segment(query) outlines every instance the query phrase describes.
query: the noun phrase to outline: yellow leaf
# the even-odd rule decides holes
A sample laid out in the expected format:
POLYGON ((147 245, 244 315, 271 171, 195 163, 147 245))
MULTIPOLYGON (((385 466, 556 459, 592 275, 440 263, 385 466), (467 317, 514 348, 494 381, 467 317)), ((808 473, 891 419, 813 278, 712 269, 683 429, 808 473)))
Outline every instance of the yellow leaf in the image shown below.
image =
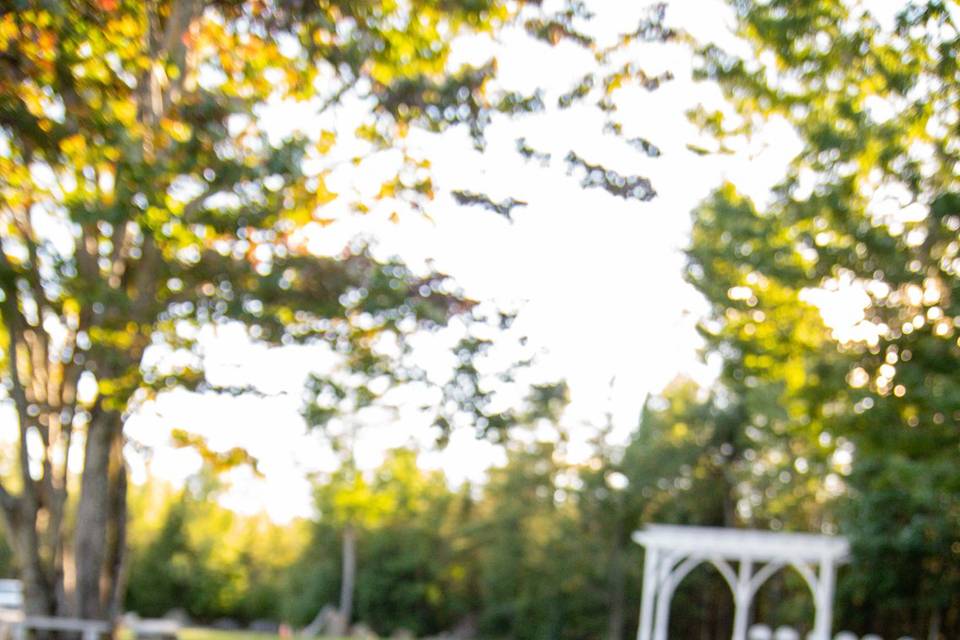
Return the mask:
POLYGON ((43 51, 47 53, 52 53, 55 49, 57 41, 56 34, 50 31, 43 30, 40 34, 37 40, 38 44, 43 51))
POLYGON ((382 198, 392 197, 396 194, 397 186, 397 180, 392 180, 382 184, 381 188, 377 196, 378 199, 384 199, 382 198))
POLYGON ((14 21, 14 13, 8 13, 0 19, 0 53, 6 52, 11 42, 16 40, 18 36, 18 29, 14 21))
POLYGON ((189 140, 192 134, 191 128, 186 123, 168 118, 163 118, 160 123, 163 131, 172 137, 175 141, 183 143, 189 140))
POLYGON ((64 315, 70 318, 75 318, 79 316, 80 308, 79 302, 73 298, 69 298, 64 301, 63 305, 63 309, 64 315))
POLYGON ((136 117, 136 106, 134 102, 126 100, 119 100, 112 103, 112 110, 118 119, 126 123, 132 123, 136 117))
POLYGON ((67 156, 78 156, 84 153, 86 149, 86 142, 83 136, 79 134, 75 134, 64 139, 60 142, 61 149, 67 156))
POLYGON ((317 150, 322 154, 327 154, 336 142, 336 135, 333 131, 323 130, 320 135, 320 138, 317 144, 317 150))
POLYGON ((331 191, 326 187, 325 174, 317 177, 317 185, 316 185, 314 202, 315 206, 322 206, 331 202, 337 198, 337 193, 331 191))

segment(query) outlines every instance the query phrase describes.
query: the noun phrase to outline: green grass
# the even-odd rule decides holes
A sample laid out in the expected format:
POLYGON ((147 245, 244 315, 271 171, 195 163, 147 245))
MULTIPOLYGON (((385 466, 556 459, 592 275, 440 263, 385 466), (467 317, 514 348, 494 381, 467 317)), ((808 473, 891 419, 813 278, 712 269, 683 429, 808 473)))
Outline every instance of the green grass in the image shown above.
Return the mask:
MULTIPOLYGON (((279 634, 255 632, 243 630, 233 631, 215 629, 204 627, 183 627, 178 633, 178 640, 280 640, 279 634)), ((133 640, 133 635, 129 628, 122 628, 118 635, 118 640, 133 640)), ((313 640, 349 640, 323 636, 313 640)), ((299 640, 295 635, 289 640, 299 640)))
POLYGON ((198 627, 189 627, 181 629, 178 635, 179 640, 279 640, 279 635, 268 633, 262 633, 246 631, 229 631, 198 627))
MULTIPOLYGON (((179 640, 279 640, 280 636, 276 634, 254 632, 241 630, 239 631, 230 631, 199 627, 186 627, 181 629, 178 635, 179 640)), ((335 640, 337 639, 325 637, 317 640, 335 640)))

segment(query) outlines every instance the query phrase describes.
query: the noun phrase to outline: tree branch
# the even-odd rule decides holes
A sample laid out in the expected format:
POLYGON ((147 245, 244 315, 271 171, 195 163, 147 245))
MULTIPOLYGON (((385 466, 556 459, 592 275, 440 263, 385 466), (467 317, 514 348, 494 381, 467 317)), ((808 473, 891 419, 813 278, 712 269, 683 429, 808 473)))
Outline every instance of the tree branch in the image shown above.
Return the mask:
POLYGON ((156 280, 159 274, 158 269, 160 265, 161 257, 160 251, 149 229, 145 229, 142 249, 142 256, 137 267, 134 282, 136 292, 132 307, 132 318, 136 321, 143 322, 148 319, 148 312, 156 294, 156 280))
MULTIPOLYGON (((29 470, 30 464, 27 443, 27 435, 29 427, 29 405, 24 388, 19 378, 19 357, 16 336, 23 331, 18 322, 19 311, 16 307, 16 299, 8 294, 5 303, 8 315, 7 326, 9 337, 8 357, 13 397, 18 414, 19 438, 19 463, 21 479, 23 484, 23 498, 29 511, 27 515, 30 522, 34 519, 38 507, 37 502, 36 488, 29 470)), ((36 532, 31 525, 33 541, 36 542, 36 532)))
POLYGON ((0 506, 8 520, 11 520, 18 507, 19 499, 8 491, 0 479, 0 506))

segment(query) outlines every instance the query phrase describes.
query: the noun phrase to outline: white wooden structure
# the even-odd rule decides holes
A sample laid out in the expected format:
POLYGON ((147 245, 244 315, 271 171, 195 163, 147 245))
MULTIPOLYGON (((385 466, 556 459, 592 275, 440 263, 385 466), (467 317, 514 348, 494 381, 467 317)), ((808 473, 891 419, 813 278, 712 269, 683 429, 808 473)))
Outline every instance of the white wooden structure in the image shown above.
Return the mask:
POLYGON ((102 637, 111 633, 113 626, 107 621, 72 618, 26 616, 14 625, 13 640, 27 640, 30 630, 73 632, 81 634, 82 640, 98 640, 102 637))
MULTIPOLYGON (((24 616, 22 611, 4 608, 0 608, 0 640, 28 640, 31 630, 65 632, 70 632, 80 636, 81 640, 100 640, 116 631, 116 627, 107 621, 71 618, 24 616)), ((177 621, 164 619, 141 619, 134 615, 127 615, 121 622, 122 627, 129 630, 134 640, 176 640, 182 625, 177 621)))
POLYGON ((830 640, 836 567, 847 560, 849 549, 848 541, 842 537, 808 534, 782 533, 722 528, 661 525, 649 525, 644 530, 633 533, 634 540, 645 547, 644 578, 638 640, 667 640, 671 599, 677 587, 687 574, 702 563, 712 563, 730 587, 735 607, 732 640, 746 640, 752 601, 759 588, 775 573, 784 567, 792 567, 800 574, 811 590, 815 608, 815 619, 811 640, 830 640))
POLYGON ((135 640, 172 640, 177 638, 181 629, 181 625, 177 620, 163 619, 142 619, 137 617, 129 616, 123 620, 123 626, 131 631, 135 640))

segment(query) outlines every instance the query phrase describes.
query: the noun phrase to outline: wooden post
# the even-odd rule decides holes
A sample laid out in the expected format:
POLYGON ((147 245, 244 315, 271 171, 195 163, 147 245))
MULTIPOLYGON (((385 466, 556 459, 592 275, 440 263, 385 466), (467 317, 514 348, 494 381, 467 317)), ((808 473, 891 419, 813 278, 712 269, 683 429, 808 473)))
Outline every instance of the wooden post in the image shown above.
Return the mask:
POLYGON ((652 640, 652 631, 653 615, 658 588, 657 567, 659 560, 659 552, 656 547, 648 546, 645 551, 643 587, 641 609, 637 640, 652 640))
POLYGON ((834 593, 835 573, 835 566, 833 558, 825 557, 820 560, 819 575, 815 597, 815 620, 813 636, 814 640, 830 640, 832 621, 832 605, 834 593))
POLYGON ((733 594, 734 598, 735 613, 732 640, 746 640, 747 627, 752 597, 750 581, 753 568, 752 560, 743 556, 739 562, 738 577, 736 587, 733 594))

